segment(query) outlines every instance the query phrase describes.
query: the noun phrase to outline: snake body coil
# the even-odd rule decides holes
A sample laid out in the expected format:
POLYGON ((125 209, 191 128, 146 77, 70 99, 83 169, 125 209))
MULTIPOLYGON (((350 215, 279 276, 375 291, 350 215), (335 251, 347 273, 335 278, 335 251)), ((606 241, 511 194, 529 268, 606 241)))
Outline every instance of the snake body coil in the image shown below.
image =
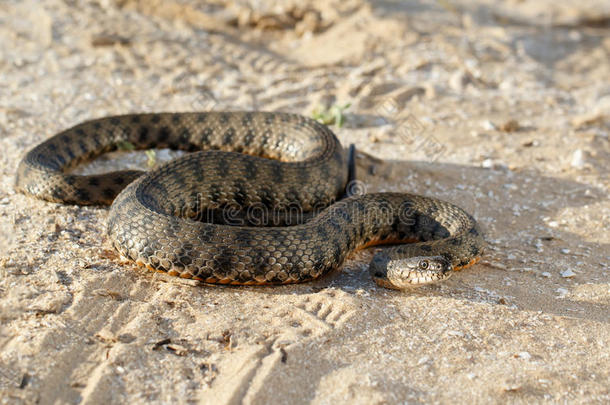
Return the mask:
POLYGON ((376 254, 370 265, 371 274, 380 285, 395 289, 445 279, 455 270, 472 264, 481 256, 484 243, 475 220, 460 208, 432 198, 402 193, 367 194, 339 200, 345 188, 347 173, 341 144, 328 128, 312 120, 295 114, 254 112, 209 112, 138 114, 111 117, 85 122, 56 135, 31 150, 20 163, 16 178, 16 189, 50 201, 81 204, 111 204, 108 223, 108 234, 113 245, 122 255, 142 265, 174 275, 225 284, 277 284, 302 282, 314 279, 340 266, 350 252, 373 244, 417 242, 393 247, 376 254), (69 174, 69 168, 115 148, 125 141, 140 149, 166 147, 190 151, 205 150, 185 155, 145 174, 130 170, 84 176, 69 174), (295 218, 310 218, 286 227, 295 218))

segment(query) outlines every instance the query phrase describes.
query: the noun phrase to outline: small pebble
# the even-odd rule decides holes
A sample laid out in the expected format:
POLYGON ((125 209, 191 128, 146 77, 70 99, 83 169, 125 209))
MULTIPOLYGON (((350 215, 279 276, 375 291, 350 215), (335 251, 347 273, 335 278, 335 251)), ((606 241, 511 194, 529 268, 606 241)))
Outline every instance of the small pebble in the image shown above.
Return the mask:
POLYGON ((526 360, 527 360, 531 359, 531 355, 527 352, 520 352, 515 355, 516 358, 520 358, 526 360))
POLYGON ((560 273, 562 277, 566 278, 570 278, 575 276, 576 274, 570 269, 566 269, 568 270, 565 270, 560 273))
POLYGON ((481 164, 482 167, 485 168, 492 168, 493 166, 493 160, 491 159, 485 159, 481 164))
POLYGON ((481 163, 481 167, 489 169, 502 170, 507 170, 508 168, 509 167, 505 164, 500 162, 494 162, 494 160, 487 158, 481 163))
POLYGON ((513 119, 512 119, 500 125, 500 130, 504 132, 514 132, 518 131, 521 127, 517 120, 513 119))
POLYGON ((539 146, 540 143, 536 140, 530 140, 523 143, 522 144, 523 147, 532 147, 539 146))
POLYGON ((459 92, 463 91, 468 84, 472 82, 472 78, 467 72, 463 71, 457 71, 453 73, 449 80, 449 86, 455 91, 459 92))
POLYGON ((561 249, 561 253, 565 254, 569 254, 570 253, 570 249, 566 248, 562 248, 564 249, 561 249))
POLYGON ((576 149, 578 150, 575 150, 572 156, 571 162, 571 166, 574 168, 581 169, 584 167, 585 163, 584 152, 580 149, 576 149))
POLYGON ((552 276, 551 273, 547 272, 543 272, 540 274, 544 277, 549 278, 552 276))
POLYGON ((482 120, 481 126, 483 129, 488 131, 495 130, 496 128, 496 127, 491 121, 487 120, 483 121, 482 120))

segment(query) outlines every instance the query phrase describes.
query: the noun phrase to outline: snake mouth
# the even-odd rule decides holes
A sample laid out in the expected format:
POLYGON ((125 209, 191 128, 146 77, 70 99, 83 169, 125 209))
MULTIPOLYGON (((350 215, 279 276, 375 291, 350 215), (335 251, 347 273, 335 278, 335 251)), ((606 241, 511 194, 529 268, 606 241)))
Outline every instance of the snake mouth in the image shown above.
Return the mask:
POLYGON ((414 257, 393 259, 380 253, 374 257, 370 264, 369 269, 372 277, 377 284, 386 288, 403 290, 401 289, 416 287, 441 281, 450 277, 453 272, 453 268, 450 262, 442 256, 418 257, 414 257))

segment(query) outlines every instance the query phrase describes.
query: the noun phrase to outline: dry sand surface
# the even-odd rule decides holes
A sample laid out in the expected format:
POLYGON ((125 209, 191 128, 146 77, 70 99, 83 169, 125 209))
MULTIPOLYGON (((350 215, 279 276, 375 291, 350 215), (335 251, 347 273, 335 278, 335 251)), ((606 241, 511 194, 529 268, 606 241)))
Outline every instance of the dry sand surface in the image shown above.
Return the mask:
MULTIPOLYGON (((0 4, 0 393, 1 403, 410 403, 491 402, 608 403, 610 399, 610 203, 608 198, 610 163, 610 4, 606 1, 377 1, 351 0, 276 2, 158 0, 38 1, 3 0, 0 4), (353 255, 340 270, 310 284, 263 288, 208 287, 121 264, 104 235, 107 209, 52 204, 14 193, 12 186, 17 162, 29 148, 62 129, 93 117, 140 111, 185 111, 234 109, 288 111, 311 115, 314 109, 348 104, 343 127, 332 126, 344 145, 354 143, 358 149, 358 175, 369 191, 406 191, 436 196, 459 204, 479 219, 491 247, 482 262, 443 283, 404 293, 376 287, 367 273, 370 250, 353 255)), ((143 159, 140 153, 109 161, 110 166, 143 159)))

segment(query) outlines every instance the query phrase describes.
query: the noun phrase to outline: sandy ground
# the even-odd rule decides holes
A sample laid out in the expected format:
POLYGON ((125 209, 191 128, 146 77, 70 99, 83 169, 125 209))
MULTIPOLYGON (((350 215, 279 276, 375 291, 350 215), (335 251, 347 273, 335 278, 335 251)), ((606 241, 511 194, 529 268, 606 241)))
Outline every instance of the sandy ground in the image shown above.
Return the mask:
POLYGON ((83 2, 6 0, 0 3, 0 393, 1 403, 418 403, 422 402, 531 403, 607 403, 610 399, 610 204, 608 195, 610 166, 610 8, 605 1, 554 2, 550 1, 350 1, 268 2, 225 2, 105 0, 83 2), (481 263, 440 284, 405 293, 378 288, 366 273, 371 251, 354 255, 339 271, 311 284, 267 288, 226 288, 205 286, 120 264, 104 235, 107 209, 56 205, 16 194, 12 189, 16 165, 27 149, 62 129, 95 116, 141 111, 187 111, 213 109, 283 110, 311 115, 314 108, 348 104, 343 127, 332 127, 345 145, 354 143, 360 152, 357 171, 367 190, 402 190, 440 197, 465 207, 481 222, 491 247, 481 263))

